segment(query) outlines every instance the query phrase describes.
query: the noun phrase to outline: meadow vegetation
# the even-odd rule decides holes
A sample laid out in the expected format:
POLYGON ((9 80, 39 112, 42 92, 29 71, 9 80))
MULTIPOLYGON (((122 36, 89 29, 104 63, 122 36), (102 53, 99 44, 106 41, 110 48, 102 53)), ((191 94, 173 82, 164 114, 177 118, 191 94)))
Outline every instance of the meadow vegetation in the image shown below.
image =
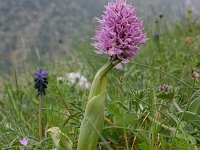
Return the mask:
MULTIPOLYGON (((103 128, 98 143, 98 150, 116 149, 167 150, 192 150, 198 149, 200 142, 200 59, 200 23, 191 21, 172 24, 170 31, 166 26, 161 32, 155 32, 150 29, 146 28, 149 40, 138 52, 132 61, 124 65, 123 70, 113 69, 109 76, 108 93, 106 96, 106 108, 103 128)), ((55 146, 47 131, 50 127, 57 127, 72 140, 74 149, 76 149, 80 126, 86 104, 89 91, 81 87, 77 84, 72 84, 67 80, 58 81, 57 77, 64 77, 66 73, 73 72, 79 72, 86 77, 91 83, 96 71, 109 59, 105 56, 100 56, 95 54, 94 49, 91 45, 91 40, 79 41, 75 40, 71 54, 61 58, 58 62, 52 63, 47 60, 36 61, 27 63, 21 71, 13 71, 10 77, 5 76, 1 79, 0 98, 0 149, 51 149, 55 146), (48 78, 48 86, 44 100, 43 113, 44 135, 44 139, 40 142, 38 132, 38 110, 39 100, 37 96, 37 90, 34 89, 34 79, 33 72, 40 66, 49 73, 48 78), (26 136, 29 140, 28 145, 25 147, 19 143, 19 140, 26 136)))

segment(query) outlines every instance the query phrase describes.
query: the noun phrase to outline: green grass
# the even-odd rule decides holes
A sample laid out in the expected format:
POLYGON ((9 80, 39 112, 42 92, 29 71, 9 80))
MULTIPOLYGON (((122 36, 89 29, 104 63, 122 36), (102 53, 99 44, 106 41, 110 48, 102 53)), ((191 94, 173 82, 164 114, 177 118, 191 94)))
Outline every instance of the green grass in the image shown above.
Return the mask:
MULTIPOLYGON (((195 24, 190 27, 184 27, 184 25, 176 24, 171 31, 165 31, 160 34, 160 39, 156 40, 153 35, 152 31, 148 31, 149 40, 146 45, 142 47, 138 53, 132 61, 124 65, 124 70, 113 70, 109 75, 109 80, 108 93, 106 97, 105 124, 99 139, 98 149, 130 149, 153 150, 157 149, 161 150, 190 150, 197 149, 200 143, 200 79, 194 80, 191 73, 193 69, 200 69, 200 24, 195 24), (165 84, 169 86, 169 91, 166 93, 159 92, 159 88, 165 84)), ((74 149, 76 149, 80 124, 83 117, 84 109, 87 101, 88 91, 79 87, 78 85, 72 85, 67 81, 60 83, 55 79, 69 72, 79 72, 88 78, 91 83, 97 70, 107 61, 107 57, 95 54, 93 47, 90 46, 90 40, 82 42, 78 41, 74 43, 73 55, 68 59, 62 58, 58 63, 53 63, 45 61, 42 63, 29 63, 19 72, 14 71, 9 78, 4 77, 2 81, 0 100, 0 149, 23 149, 18 140, 25 136, 29 137, 29 143, 26 149, 53 149, 53 142, 49 135, 45 132, 45 139, 40 142, 38 132, 38 113, 39 99, 37 96, 37 91, 33 88, 34 82, 34 78, 32 74, 37 68, 41 66, 49 72, 49 83, 43 109, 43 124, 45 124, 46 130, 51 127, 59 127, 61 131, 70 137, 74 144, 74 149)))

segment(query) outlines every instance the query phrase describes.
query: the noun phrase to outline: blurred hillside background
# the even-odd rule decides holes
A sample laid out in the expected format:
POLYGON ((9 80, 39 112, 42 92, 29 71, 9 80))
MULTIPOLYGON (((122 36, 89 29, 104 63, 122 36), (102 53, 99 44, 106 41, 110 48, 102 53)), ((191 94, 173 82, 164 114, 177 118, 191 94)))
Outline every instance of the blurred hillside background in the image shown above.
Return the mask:
MULTIPOLYGON (((7 74, 15 68, 20 69, 27 62, 34 62, 39 58, 44 60, 46 59, 51 60, 52 63, 58 61, 62 58, 66 58, 73 53, 73 45, 78 41, 90 39, 94 32, 96 25, 96 21, 95 17, 100 17, 104 8, 104 5, 109 1, 103 0, 30 0, 1 0, 0 3, 0 75, 7 74)), ((200 1, 198 0, 155 0, 129 0, 136 8, 138 14, 145 22, 147 26, 155 33, 155 20, 161 13, 164 17, 165 24, 169 30, 171 24, 187 18, 186 12, 191 9, 193 18, 199 19, 200 15, 200 1)), ((87 49, 83 49, 83 51, 87 51, 87 49)))

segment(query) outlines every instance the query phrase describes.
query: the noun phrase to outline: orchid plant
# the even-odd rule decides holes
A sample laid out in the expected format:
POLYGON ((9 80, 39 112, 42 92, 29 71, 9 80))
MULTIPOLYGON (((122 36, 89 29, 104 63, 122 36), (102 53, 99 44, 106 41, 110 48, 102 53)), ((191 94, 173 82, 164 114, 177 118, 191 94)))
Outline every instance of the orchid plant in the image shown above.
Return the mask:
POLYGON ((140 45, 144 44, 148 40, 146 33, 144 32, 142 20, 136 16, 136 12, 134 7, 126 2, 126 0, 117 0, 114 2, 110 2, 106 7, 105 13, 101 19, 98 19, 99 25, 95 35, 92 39, 94 40, 93 46, 97 49, 97 54, 105 54, 109 56, 108 62, 102 67, 99 70, 96 74, 93 80, 88 99, 83 120, 80 129, 80 133, 78 141, 78 150, 95 150, 97 146, 98 139, 103 126, 104 118, 105 97, 107 92, 107 75, 112 68, 118 64, 128 62, 134 57, 138 50, 140 45))
POLYGON ((96 35, 92 38, 94 41, 93 46, 98 49, 97 54, 106 54, 109 56, 109 60, 97 73, 94 78, 90 92, 87 104, 83 121, 81 125, 79 138, 78 143, 78 150, 96 150, 99 135, 103 126, 104 114, 105 100, 107 85, 107 75, 109 71, 119 63, 124 62, 131 60, 136 53, 140 45, 144 44, 147 40, 147 36, 143 29, 142 21, 136 16, 136 12, 134 7, 129 4, 124 0, 118 0, 115 2, 111 2, 105 7, 106 9, 105 13, 102 17, 102 19, 98 19, 99 25, 98 29, 96 31, 96 35))

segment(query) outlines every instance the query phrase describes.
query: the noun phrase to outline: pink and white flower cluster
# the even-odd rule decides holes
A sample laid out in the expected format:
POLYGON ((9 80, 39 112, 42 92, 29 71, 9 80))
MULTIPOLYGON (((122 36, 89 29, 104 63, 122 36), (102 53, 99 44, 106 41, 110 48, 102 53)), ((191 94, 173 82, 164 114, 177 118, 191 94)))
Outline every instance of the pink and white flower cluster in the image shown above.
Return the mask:
POLYGON ((111 57, 115 57, 118 59, 125 61, 129 60, 135 55, 137 51, 139 46, 143 44, 147 41, 147 36, 145 32, 144 34, 143 24, 141 20, 136 16, 136 12, 134 7, 126 2, 126 0, 116 0, 116 2, 110 2, 106 7, 105 5, 106 10, 104 15, 102 15, 102 19, 98 19, 99 24, 100 23, 95 35, 92 39, 94 40, 93 46, 98 49, 97 53, 100 54, 106 54, 110 56, 111 57))

